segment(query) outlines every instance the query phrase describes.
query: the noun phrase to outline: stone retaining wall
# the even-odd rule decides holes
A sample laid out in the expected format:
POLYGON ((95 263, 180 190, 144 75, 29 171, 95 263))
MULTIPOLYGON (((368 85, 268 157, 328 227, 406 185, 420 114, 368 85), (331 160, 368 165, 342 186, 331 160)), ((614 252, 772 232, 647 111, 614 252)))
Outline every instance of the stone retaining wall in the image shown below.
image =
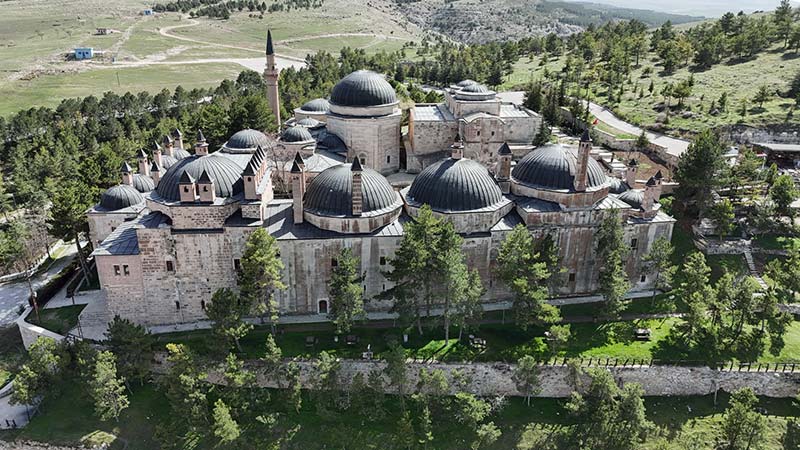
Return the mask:
POLYGON ((36 325, 31 324, 25 320, 33 310, 31 307, 27 307, 21 316, 16 321, 26 351, 39 337, 48 337, 58 341, 65 339, 65 336, 53 332, 36 325))
MULTIPOLYGON (((743 372, 712 369, 707 367, 659 366, 630 366, 601 368, 610 371, 618 383, 639 383, 647 396, 687 396, 711 394, 718 390, 732 392, 745 387, 752 387, 758 395, 773 397, 796 397, 800 388, 800 372, 765 372, 747 371, 743 372)), ((466 391, 483 396, 507 395, 522 396, 512 379, 515 365, 502 363, 450 364, 439 363, 408 363, 409 381, 407 391, 413 391, 421 369, 431 370, 442 369, 451 380, 454 374, 460 373, 470 380, 466 386, 466 391)), ((562 398, 568 396, 575 388, 572 381, 571 370, 568 366, 541 366, 541 391, 537 396, 562 398)), ((366 377, 372 371, 382 371, 386 364, 382 361, 341 360, 341 380, 352 380, 356 374, 361 373, 366 377)), ((247 365, 256 372, 259 386, 272 388, 285 387, 285 380, 267 371, 260 362, 251 362, 247 365)), ((314 388, 316 368, 313 361, 295 361, 300 369, 301 380, 304 387, 314 388)), ((209 370, 209 382, 220 383, 222 378, 217 370, 209 370)), ((583 374, 581 384, 585 386, 589 379, 583 374)), ((162 371, 165 367, 161 365, 156 371, 162 371)), ((387 388, 387 392, 394 392, 392 388, 387 388)))

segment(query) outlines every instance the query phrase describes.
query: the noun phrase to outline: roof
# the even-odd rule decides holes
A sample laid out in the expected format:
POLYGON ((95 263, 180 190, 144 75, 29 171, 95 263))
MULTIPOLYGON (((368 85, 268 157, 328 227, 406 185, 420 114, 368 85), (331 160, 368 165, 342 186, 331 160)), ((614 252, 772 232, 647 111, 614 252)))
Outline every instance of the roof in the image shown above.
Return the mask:
POLYGON ((330 109, 330 105, 327 99, 321 98, 317 98, 307 102, 300 107, 301 111, 314 112, 326 112, 330 109))
POLYGON ((475 93, 487 93, 491 91, 484 85, 477 83, 472 83, 464 86, 460 86, 462 92, 475 93))
MULTIPOLYGON (((538 148, 527 154, 517 163, 512 172, 513 179, 525 185, 546 189, 574 191, 574 176, 577 164, 577 155, 574 149, 569 149, 558 144, 549 144, 538 148)), ((590 157, 588 161, 587 174, 587 188, 602 186, 607 183, 607 176, 601 165, 594 159, 590 157)))
POLYGON ((393 104, 398 101, 395 91, 382 75, 368 70, 359 70, 348 75, 338 82, 334 87, 331 93, 330 103, 340 106, 351 107, 366 107, 393 104))
POLYGON ((510 148, 506 142, 504 142, 502 146, 499 149, 497 153, 499 155, 511 155, 512 153, 511 149, 510 148))
POLYGON ((526 118, 531 117, 531 114, 527 111, 517 106, 518 105, 503 103, 500 107, 500 117, 505 118, 526 118))
POLYGON ((308 129, 302 126, 297 125, 288 128, 284 130, 281 136, 282 141, 291 143, 296 142, 315 141, 308 129))
POLYGON ((132 186, 123 184, 119 184, 108 189, 101 195, 100 205, 104 210, 114 211, 140 204, 144 202, 144 198, 140 192, 132 186))
POLYGON ((297 121, 295 125, 307 128, 317 128, 323 125, 323 122, 313 118, 308 117, 297 121))
MULTIPOLYGON (((133 175, 132 185, 135 189, 141 193, 151 192, 155 188, 155 183, 153 179, 149 176, 137 173, 133 175)), ((156 165, 155 161, 153 164, 156 165)))
POLYGON ((453 121, 456 119, 449 110, 442 105, 430 104, 418 104, 413 107, 414 121, 453 121))
POLYGON ((138 228, 158 228, 164 224, 171 225, 171 220, 167 215, 157 212, 151 212, 134 220, 124 222, 105 238, 101 244, 96 248, 92 255, 108 256, 135 255, 139 255, 138 236, 136 230, 138 228))
POLYGON ((260 131, 252 129, 244 129, 233 134, 224 145, 225 148, 235 150, 247 150, 254 151, 259 145, 265 148, 271 147, 272 142, 265 134, 260 131))
MULTIPOLYGON (((352 216, 352 175, 351 164, 341 164, 322 171, 310 183, 307 189, 304 200, 304 208, 312 213, 325 216, 352 216)), ((361 173, 363 202, 362 210, 364 214, 391 208, 398 204, 401 200, 385 177, 371 169, 365 168, 361 173)))
POLYGON ((275 53, 274 50, 271 32, 271 30, 267 30, 266 49, 266 55, 272 55, 275 53))
POLYGON ((234 196, 242 192, 243 188, 241 177, 242 168, 228 158, 212 154, 201 156, 194 156, 180 160, 166 172, 160 181, 156 190, 159 196, 166 200, 176 201, 180 200, 179 184, 186 176, 196 179, 200 178, 205 170, 215 182, 215 193, 217 197, 226 198, 234 196))
POLYGON ((448 158, 425 168, 413 181, 408 192, 409 200, 419 204, 427 204, 434 210, 442 212, 456 212, 477 210, 497 205, 506 201, 499 187, 489 174, 487 169, 479 163, 470 159, 463 158, 457 159, 448 158))
POLYGON ((122 173, 131 173, 133 170, 129 163, 127 161, 123 161, 123 162, 120 169, 122 173))
POLYGON ((462 88, 470 85, 479 84, 475 81, 470 79, 466 79, 457 83, 456 86, 457 86, 462 88))
POLYGON ((768 143, 754 143, 754 145, 767 149, 771 151, 780 152, 785 152, 789 153, 800 152, 800 144, 790 144, 768 143))
POLYGON ((609 192, 615 194, 620 194, 630 189, 626 182, 618 178, 614 177, 608 177, 609 182, 610 186, 609 192))

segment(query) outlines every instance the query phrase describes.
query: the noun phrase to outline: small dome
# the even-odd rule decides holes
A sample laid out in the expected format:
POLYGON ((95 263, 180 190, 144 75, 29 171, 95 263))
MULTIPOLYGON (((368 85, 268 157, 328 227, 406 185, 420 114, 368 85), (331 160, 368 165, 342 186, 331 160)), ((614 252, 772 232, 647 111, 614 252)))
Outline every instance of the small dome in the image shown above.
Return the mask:
POLYGON ((204 171, 208 173, 209 177, 214 181, 216 196, 225 198, 233 196, 242 192, 243 186, 241 179, 241 168, 229 158, 213 155, 193 156, 181 160, 167 171, 161 179, 156 190, 159 196, 167 200, 176 201, 180 200, 179 183, 181 178, 186 172, 195 180, 200 178, 204 171))
MULTIPOLYGON (((565 148, 558 144, 549 144, 538 148, 525 155, 513 169, 512 176, 517 182, 536 188, 574 191, 574 178, 577 162, 577 156, 574 150, 565 148)), ((587 173, 588 175, 587 188, 599 187, 607 183, 608 178, 605 172, 598 162, 590 157, 588 161, 587 173)))
MULTIPOLYGON (((161 160, 161 165, 164 169, 168 169, 177 163, 178 159, 176 157, 168 155, 162 155, 161 160)), ((176 152, 173 152, 173 156, 174 154, 176 152)))
POLYGON ((631 189, 624 192, 617 197, 632 207, 637 209, 641 209, 644 198, 644 190, 636 189, 631 189))
POLYGON ((456 86, 463 88, 467 86, 478 84, 476 81, 470 79, 466 79, 457 83, 456 86))
POLYGON ((323 113, 329 111, 330 107, 329 101, 323 98, 318 98, 309 101, 302 105, 300 108, 302 111, 323 113))
MULTIPOLYGON (((341 164, 329 168, 318 174, 309 185, 304 198, 304 208, 310 212, 325 216, 352 216, 352 177, 351 164, 341 164)), ((386 209, 396 205, 400 208, 400 201, 397 194, 384 176, 371 169, 363 168, 362 173, 362 191, 363 195, 362 212, 366 213, 386 209)))
POLYGON ((302 126, 297 125, 288 128, 282 133, 281 138, 282 141, 291 143, 296 142, 300 142, 313 141, 314 139, 308 129, 302 126))
POLYGON ((474 93, 489 93, 490 91, 487 87, 481 84, 475 83, 471 84, 469 84, 461 88, 462 93, 463 92, 474 93))
POLYGON ((133 174, 133 182, 132 184, 135 189, 141 193, 151 192, 155 187, 154 180, 149 176, 141 174, 133 174))
POLYGON ((307 128, 316 128, 321 126, 322 122, 313 118, 305 118, 296 122, 296 125, 299 126, 307 128))
POLYGON ((421 204, 428 204, 432 209, 445 212, 452 211, 469 211, 488 207, 501 202, 504 198, 500 189, 488 172, 486 168, 479 163, 469 159, 456 159, 448 158, 432 165, 423 170, 414 180, 408 192, 408 197, 412 200, 421 204))
POLYGON ((101 195, 100 206, 107 210, 117 210, 127 208, 144 202, 144 196, 132 186, 123 184, 115 186, 108 189, 101 195))
POLYGON ((176 160, 180 160, 191 156, 191 153, 184 149, 174 149, 173 151, 173 155, 176 160))
POLYGON ((609 192, 615 194, 620 194, 630 189, 626 182, 618 178, 614 177, 608 177, 608 179, 610 186, 609 192))
POLYGON ((265 148, 269 147, 271 142, 269 138, 263 133, 257 130, 251 129, 244 129, 232 135, 224 145, 225 148, 237 150, 255 150, 259 145, 265 148))
POLYGON ((338 82, 332 90, 330 102, 335 105, 347 107, 364 107, 377 106, 397 103, 396 92, 383 76, 377 73, 366 70, 359 70, 348 75, 338 82))

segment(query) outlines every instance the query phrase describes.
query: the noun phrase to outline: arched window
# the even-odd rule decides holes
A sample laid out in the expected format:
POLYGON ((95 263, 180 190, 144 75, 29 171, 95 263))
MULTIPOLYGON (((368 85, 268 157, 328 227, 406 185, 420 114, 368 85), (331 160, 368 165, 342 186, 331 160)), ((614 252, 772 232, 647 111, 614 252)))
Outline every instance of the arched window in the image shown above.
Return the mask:
POLYGON ((318 303, 318 313, 321 314, 327 314, 328 312, 328 301, 326 300, 320 300, 318 303))
POLYGON ((362 166, 366 166, 367 162, 367 159, 366 154, 363 153, 358 156, 359 162, 360 162, 362 166))

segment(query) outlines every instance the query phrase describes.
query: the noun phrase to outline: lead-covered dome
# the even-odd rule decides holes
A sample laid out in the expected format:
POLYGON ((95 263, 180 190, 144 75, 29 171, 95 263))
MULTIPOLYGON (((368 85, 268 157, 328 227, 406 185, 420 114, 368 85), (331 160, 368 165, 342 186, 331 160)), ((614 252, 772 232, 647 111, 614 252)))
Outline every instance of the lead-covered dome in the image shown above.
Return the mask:
MULTIPOLYGON (((528 186, 548 190, 565 190, 574 191, 574 179, 577 163, 577 156, 575 150, 566 148, 558 144, 548 144, 532 151, 522 158, 512 171, 512 176, 515 181, 528 186)), ((590 157, 588 161, 587 174, 587 188, 599 187, 607 183, 607 177, 603 169, 597 161, 590 157)))
POLYGON ((127 208, 144 202, 144 198, 141 193, 132 186, 124 184, 119 184, 108 189, 101 195, 100 205, 103 209, 112 211, 127 208))
POLYGON ((632 189, 624 192, 619 195, 618 199, 626 203, 630 206, 636 209, 641 209, 644 199, 644 191, 639 189, 632 189))
POLYGON ((132 184, 135 189, 141 193, 151 192, 155 188, 155 184, 153 179, 149 176, 137 173, 133 175, 132 180, 132 184))
POLYGON ((397 103, 396 92, 383 76, 377 73, 366 70, 358 70, 346 76, 335 85, 331 94, 330 103, 335 105, 349 107, 364 107, 385 105, 397 103))
POLYGON ((478 84, 476 81, 470 79, 466 79, 457 83, 456 86, 463 88, 467 86, 478 84))
POLYGON ((260 131, 252 129, 244 129, 233 134, 224 145, 226 149, 237 150, 255 150, 259 145, 263 148, 268 148, 270 145, 270 139, 265 134, 260 131))
POLYGON ((300 110, 307 112, 323 113, 329 111, 330 107, 329 101, 323 98, 318 98, 307 102, 300 107, 300 110))
POLYGON ((281 140, 288 143, 299 142, 313 141, 314 139, 308 129, 300 125, 296 125, 285 129, 281 136, 281 140))
POLYGON ((432 165, 423 170, 414 180, 407 195, 408 199, 419 204, 427 204, 434 210, 443 212, 464 211, 476 210, 492 206, 502 202, 504 198, 500 189, 488 172, 486 168, 479 163, 469 159, 456 159, 448 158, 432 165))
POLYGON ((214 182, 216 196, 225 198, 234 196, 242 192, 243 186, 241 179, 241 170, 237 164, 228 158, 211 154, 203 156, 193 156, 180 160, 167 171, 158 184, 156 191, 161 198, 172 201, 180 201, 179 182, 184 173, 188 173, 195 180, 199 179, 205 170, 214 182))
MULTIPOLYGON (((312 180, 307 189, 304 200, 304 209, 315 214, 325 216, 352 216, 352 177, 351 164, 341 164, 322 171, 312 180)), ((372 169, 364 168, 361 173, 362 181, 362 213, 365 214, 400 206, 401 200, 386 178, 372 169)))
POLYGON ((491 91, 484 85, 476 83, 472 83, 462 87, 461 90, 462 92, 473 93, 487 93, 491 91))

